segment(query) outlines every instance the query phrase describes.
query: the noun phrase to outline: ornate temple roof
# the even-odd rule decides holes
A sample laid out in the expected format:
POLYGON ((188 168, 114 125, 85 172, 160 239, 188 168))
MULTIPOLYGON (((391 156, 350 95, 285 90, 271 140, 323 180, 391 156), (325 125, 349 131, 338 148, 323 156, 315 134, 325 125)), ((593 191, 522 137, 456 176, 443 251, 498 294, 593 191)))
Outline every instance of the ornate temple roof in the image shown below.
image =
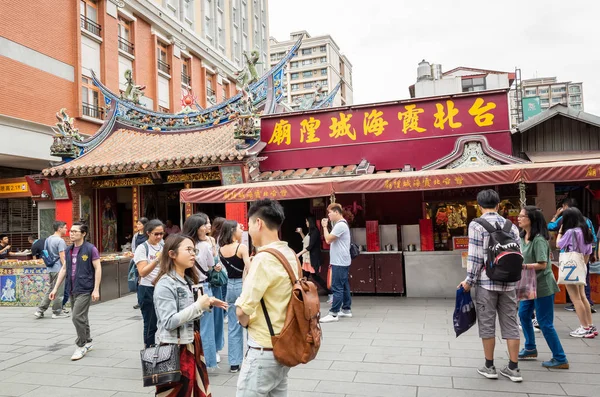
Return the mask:
POLYGON ((201 131, 173 133, 142 131, 130 129, 117 129, 108 135, 102 142, 92 150, 73 160, 42 171, 43 175, 51 176, 88 177, 94 176, 174 170, 203 167, 220 164, 226 162, 237 162, 242 161, 248 156, 253 156, 260 150, 257 145, 247 150, 237 150, 234 135, 235 123, 230 122, 221 126, 201 131))

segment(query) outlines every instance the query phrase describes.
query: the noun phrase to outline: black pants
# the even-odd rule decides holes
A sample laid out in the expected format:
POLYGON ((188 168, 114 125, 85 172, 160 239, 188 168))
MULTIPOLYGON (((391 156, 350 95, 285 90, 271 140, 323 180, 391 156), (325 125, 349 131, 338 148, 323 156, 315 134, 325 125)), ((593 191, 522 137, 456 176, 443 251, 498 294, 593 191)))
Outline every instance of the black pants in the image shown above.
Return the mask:
POLYGON ((142 313, 144 325, 144 342, 146 347, 149 347, 155 344, 155 335, 157 331, 157 319, 153 299, 154 287, 138 285, 138 302, 140 302, 140 308, 142 313))
POLYGON ((315 272, 316 273, 311 273, 303 270, 303 276, 308 280, 312 279, 314 282, 329 294, 331 293, 329 289, 327 288, 327 284, 325 280, 323 280, 319 273, 315 272))

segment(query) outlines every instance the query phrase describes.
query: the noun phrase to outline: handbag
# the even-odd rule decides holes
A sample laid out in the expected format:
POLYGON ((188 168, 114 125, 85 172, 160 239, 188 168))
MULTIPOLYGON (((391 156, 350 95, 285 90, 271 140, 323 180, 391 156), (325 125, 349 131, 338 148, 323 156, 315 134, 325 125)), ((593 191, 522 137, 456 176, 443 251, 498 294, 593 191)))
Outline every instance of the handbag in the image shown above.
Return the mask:
POLYGON ((521 279, 517 282, 516 287, 517 300, 529 300, 536 299, 537 295, 537 277, 535 269, 530 268, 528 269, 523 269, 522 272, 521 279))
MULTIPOLYGON (((180 348, 179 344, 167 344, 146 348, 140 351, 143 376, 143 387, 153 386, 157 386, 165 384, 178 382, 181 378, 180 359, 180 348)), ((177 330, 178 343, 180 338, 180 326, 177 330)), ((179 312, 179 300, 177 297, 177 312, 179 312)))
POLYGON ((212 286, 218 287, 226 285, 228 282, 228 277, 224 270, 220 270, 222 271, 210 270, 208 276, 208 280, 207 280, 210 284, 212 286))
MULTIPOLYGON (((587 270, 583 253, 573 251, 568 252, 561 252, 559 256, 559 261, 558 284, 567 285, 586 285, 586 280, 587 270)), ((575 250, 576 242, 574 234, 572 234, 572 249, 575 250)))

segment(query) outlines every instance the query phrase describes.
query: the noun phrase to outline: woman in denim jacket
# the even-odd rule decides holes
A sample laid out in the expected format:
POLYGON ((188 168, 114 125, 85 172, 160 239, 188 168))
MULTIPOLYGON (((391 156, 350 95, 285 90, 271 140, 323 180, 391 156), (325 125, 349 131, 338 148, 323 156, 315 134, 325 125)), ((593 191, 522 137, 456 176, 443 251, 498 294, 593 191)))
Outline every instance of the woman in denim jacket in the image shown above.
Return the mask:
POLYGON ((209 311, 213 306, 226 309, 228 304, 213 297, 203 294, 198 294, 195 300, 192 286, 198 283, 198 277, 193 268, 197 251, 191 239, 177 234, 167 237, 160 263, 160 271, 155 285, 154 298, 158 326, 157 339, 160 344, 180 344, 180 363, 182 375, 180 382, 157 386, 157 393, 167 397, 184 396, 211 396, 208 377, 197 320, 204 311, 209 311))

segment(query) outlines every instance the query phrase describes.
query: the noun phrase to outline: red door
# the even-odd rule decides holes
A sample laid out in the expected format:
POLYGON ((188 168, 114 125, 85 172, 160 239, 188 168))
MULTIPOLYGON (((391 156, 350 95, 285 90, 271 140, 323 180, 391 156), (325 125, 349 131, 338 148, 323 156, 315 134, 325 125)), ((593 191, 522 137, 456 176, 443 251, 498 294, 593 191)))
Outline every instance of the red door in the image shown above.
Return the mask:
POLYGON ((361 254, 354 259, 353 258, 350 270, 350 288, 352 293, 376 293, 375 284, 375 274, 373 258, 379 255, 367 254, 361 254))
POLYGON ((383 254, 373 255, 374 259, 374 267, 376 278, 376 293, 394 293, 398 294, 404 292, 403 283, 402 260, 402 254, 398 253, 399 254, 383 254))

